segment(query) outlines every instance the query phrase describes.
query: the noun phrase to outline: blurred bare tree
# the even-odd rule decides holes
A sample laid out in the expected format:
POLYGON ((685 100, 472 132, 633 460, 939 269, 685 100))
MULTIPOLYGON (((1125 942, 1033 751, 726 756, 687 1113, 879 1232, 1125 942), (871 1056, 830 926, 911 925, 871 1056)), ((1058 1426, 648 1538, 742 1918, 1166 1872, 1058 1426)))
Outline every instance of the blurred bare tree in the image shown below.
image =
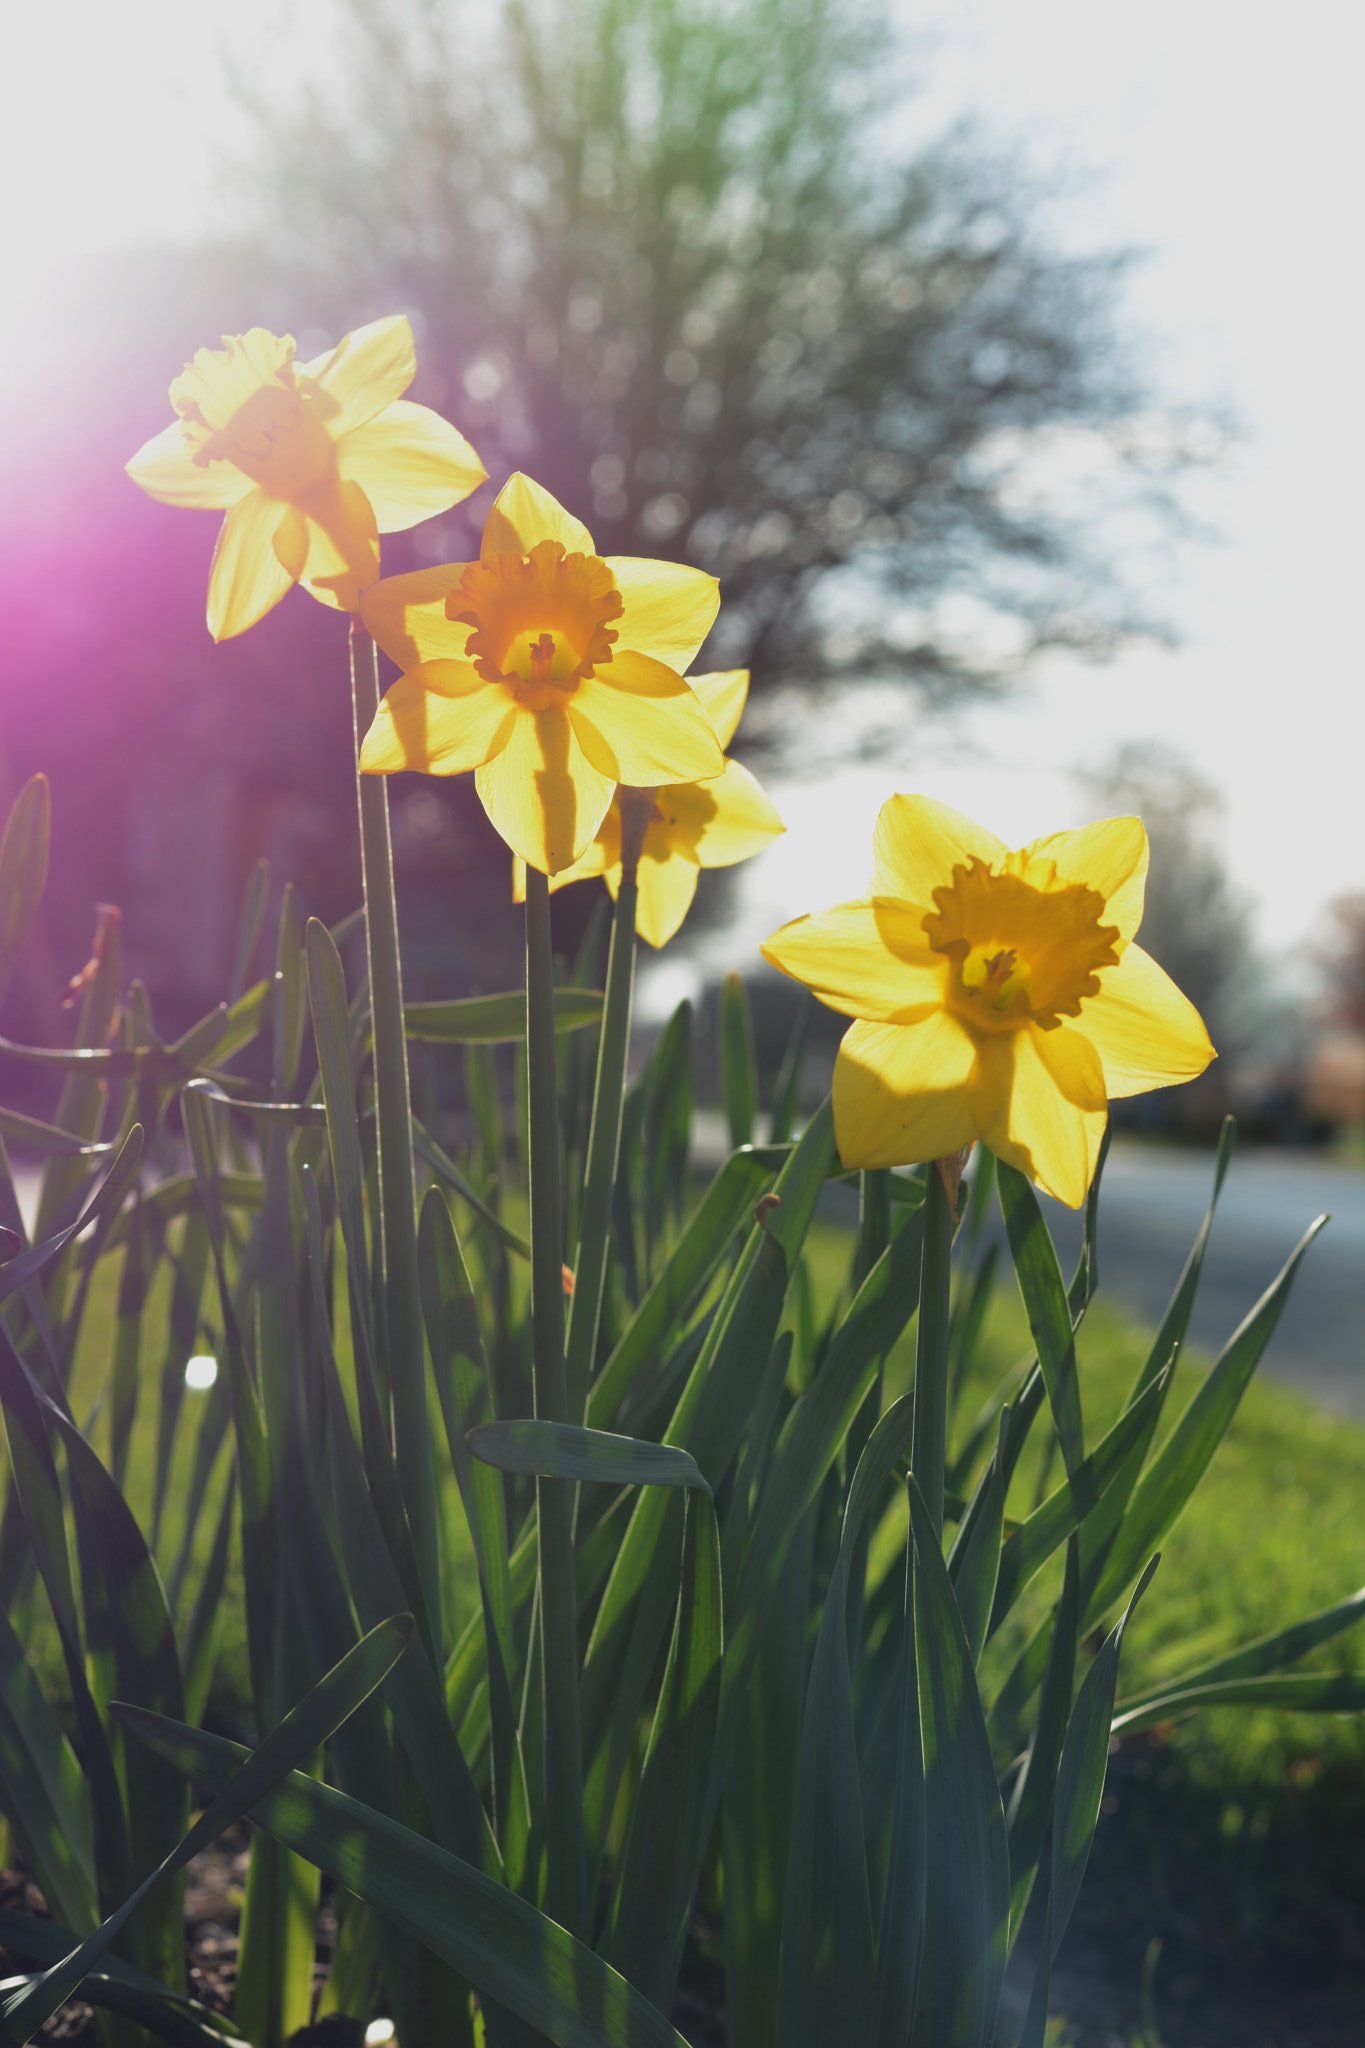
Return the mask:
MULTIPOLYGON (((1032 222, 1039 194, 1013 165, 965 136, 931 147, 911 143, 905 53, 860 0, 334 0, 328 83, 276 104, 266 77, 238 81, 257 128, 247 166, 255 241, 327 331, 402 304, 421 316, 423 378, 412 394, 442 407, 471 435, 495 480, 525 466, 587 517, 603 552, 673 554, 721 574, 727 602, 708 659, 753 665, 756 680, 818 684, 840 675, 913 681, 928 695, 1006 682, 1039 647, 1062 644, 1101 654, 1153 622, 1142 614, 1134 506, 1169 513, 1168 478, 1210 443, 1210 424, 1158 416, 1115 335, 1120 258, 1065 257, 1039 239, 1032 222)), ((471 536, 460 516, 423 538, 433 560, 463 552, 471 536)))
POLYGON ((1365 1033, 1365 892, 1356 892, 1336 899, 1329 908, 1329 937, 1317 950, 1317 959, 1326 984, 1325 1016, 1330 1023, 1365 1033))

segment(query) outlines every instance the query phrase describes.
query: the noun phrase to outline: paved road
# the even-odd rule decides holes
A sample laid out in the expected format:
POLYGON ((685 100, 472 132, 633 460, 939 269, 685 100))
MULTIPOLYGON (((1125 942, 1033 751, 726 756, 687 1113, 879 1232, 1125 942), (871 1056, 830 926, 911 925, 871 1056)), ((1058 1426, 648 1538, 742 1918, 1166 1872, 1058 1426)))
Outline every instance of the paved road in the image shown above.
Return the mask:
MULTIPOLYGON (((1312 1154, 1265 1149, 1234 1155, 1217 1211, 1191 1325, 1191 1340, 1213 1356, 1275 1277, 1309 1222, 1325 1211, 1333 1218, 1310 1249, 1259 1369, 1301 1389, 1335 1411, 1365 1419, 1365 1174, 1328 1164, 1312 1154)), ((1211 1184, 1213 1155, 1117 1143, 1110 1155, 1101 1197, 1098 1251, 1101 1289, 1125 1302, 1149 1325, 1159 1323, 1205 1211, 1211 1184)), ((1065 1271, 1070 1271, 1080 1244, 1080 1218, 1044 1197, 1044 1205, 1065 1271)))

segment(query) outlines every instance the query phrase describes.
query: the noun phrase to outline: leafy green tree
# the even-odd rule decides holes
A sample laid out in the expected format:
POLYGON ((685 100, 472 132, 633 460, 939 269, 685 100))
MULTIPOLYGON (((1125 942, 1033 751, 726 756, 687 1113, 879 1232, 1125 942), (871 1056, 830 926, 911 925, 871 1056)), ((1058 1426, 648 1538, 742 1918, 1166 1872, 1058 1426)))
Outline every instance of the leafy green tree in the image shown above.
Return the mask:
MULTIPOLYGON (((1100 654, 1149 624, 1099 508, 1156 504, 1198 439, 1155 413, 1116 336, 1118 258, 1063 256, 1034 230, 1039 191, 1010 163, 967 135, 928 147, 910 140, 914 82, 884 21, 856 0, 492 0, 332 0, 334 81, 301 104, 244 81, 258 124, 248 166, 255 236, 329 332, 402 303, 423 319, 421 399, 446 406, 481 450, 494 478, 525 466, 588 518, 603 552, 675 554, 721 574, 727 603, 707 658, 753 666, 756 682, 820 683, 841 675, 912 680, 929 694, 1006 681, 1038 648, 1062 644, 1100 654)), ((448 557, 469 545, 468 521, 452 519, 430 544, 448 557)))

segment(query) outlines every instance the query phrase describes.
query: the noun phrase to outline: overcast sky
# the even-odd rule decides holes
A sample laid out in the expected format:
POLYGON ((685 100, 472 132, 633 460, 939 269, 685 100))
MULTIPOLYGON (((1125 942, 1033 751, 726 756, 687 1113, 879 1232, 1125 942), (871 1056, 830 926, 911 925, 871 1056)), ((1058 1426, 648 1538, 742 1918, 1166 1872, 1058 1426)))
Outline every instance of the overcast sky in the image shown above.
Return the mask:
MULTIPOLYGON (((1226 795, 1225 846, 1234 873, 1257 902, 1264 940, 1282 954, 1312 935, 1331 896, 1364 885, 1358 497, 1365 441, 1361 402, 1360 215, 1365 136, 1358 109, 1362 29, 1346 0, 1300 0, 1293 10, 1235 10, 1223 0, 1145 0, 1141 9, 1093 0, 901 0, 902 19, 936 34, 935 113, 973 112, 1048 163, 1082 172, 1065 231, 1089 245, 1137 244, 1151 252, 1131 286, 1132 315, 1154 336, 1155 370, 1172 394, 1230 401, 1247 427, 1246 442, 1200 503, 1222 529, 1222 545, 1190 548, 1171 602, 1186 639, 1175 653, 1139 649, 1100 671, 1056 660, 1023 702, 973 713, 951 739, 909 732, 902 750, 831 785, 780 788, 790 833, 752 867, 735 958, 776 922, 862 887, 871 814, 893 788, 926 788, 1016 842, 1086 814, 1070 770, 1130 736, 1175 739, 1226 795)), ((231 10, 193 0, 73 0, 49 9, 0 0, 8 67, 0 162, 7 202, 4 330, 30 315, 45 263, 130 241, 193 236, 215 209, 214 163, 236 128, 217 59, 222 49, 249 66, 308 63, 308 35, 286 44, 281 22, 317 20, 316 0, 236 0, 231 10)))

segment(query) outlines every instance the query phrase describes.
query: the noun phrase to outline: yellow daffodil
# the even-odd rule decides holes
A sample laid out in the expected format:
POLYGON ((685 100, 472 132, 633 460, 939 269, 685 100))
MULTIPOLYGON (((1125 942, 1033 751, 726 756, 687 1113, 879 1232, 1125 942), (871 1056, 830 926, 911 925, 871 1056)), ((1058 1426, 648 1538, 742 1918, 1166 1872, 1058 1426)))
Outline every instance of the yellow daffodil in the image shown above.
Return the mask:
MULTIPOLYGON (((752 775, 740 763, 726 758, 724 773, 707 781, 667 785, 639 792, 652 801, 639 862, 636 931, 654 947, 661 947, 677 932, 693 900, 700 868, 732 865, 753 855, 785 829, 773 805, 752 775)), ((591 844, 575 863, 552 879, 552 891, 572 882, 602 876, 614 901, 622 879, 622 821, 618 798, 610 806, 591 844)), ((732 739, 747 696, 749 671, 735 670, 688 677, 687 681, 707 711, 722 748, 732 739)), ((525 900, 525 863, 514 857, 513 900, 525 900)))
POLYGON ((784 926, 762 949, 772 964, 810 986, 828 1005, 857 1019, 843 1040, 836 1063, 833 1096, 836 1137, 846 1165, 871 1168, 943 1158, 978 1140, 1069 1206, 1080 1206, 1092 1179, 1110 1100, 1194 1078, 1215 1055, 1200 1017, 1163 971, 1133 940, 1141 919, 1148 859, 1147 834, 1137 818, 1116 818, 1052 835, 1013 852, 983 829, 927 797, 895 796, 879 813, 871 897, 784 926))
POLYGON ((258 620, 298 581, 329 606, 354 611, 361 591, 379 577, 379 534, 404 530, 466 498, 487 474, 464 438, 434 411, 400 398, 416 372, 414 344, 409 320, 397 315, 353 331, 335 348, 305 364, 295 363, 295 341, 260 329, 224 339, 221 352, 202 348, 169 389, 177 420, 144 445, 127 465, 129 475, 154 498, 176 505, 225 510, 210 573, 207 622, 215 640, 237 635, 258 620))
POLYGON ((516 854, 550 876, 569 868, 593 839, 619 782, 649 786, 721 775, 725 763, 709 717, 682 674, 710 628, 720 602, 715 579, 689 567, 641 559, 598 557, 587 529, 532 480, 514 474, 487 517, 478 562, 452 564, 385 580, 364 595, 360 611, 376 641, 405 672, 384 697, 362 749, 361 767, 372 774, 412 769, 440 775, 475 770, 477 791, 493 824, 516 854))

